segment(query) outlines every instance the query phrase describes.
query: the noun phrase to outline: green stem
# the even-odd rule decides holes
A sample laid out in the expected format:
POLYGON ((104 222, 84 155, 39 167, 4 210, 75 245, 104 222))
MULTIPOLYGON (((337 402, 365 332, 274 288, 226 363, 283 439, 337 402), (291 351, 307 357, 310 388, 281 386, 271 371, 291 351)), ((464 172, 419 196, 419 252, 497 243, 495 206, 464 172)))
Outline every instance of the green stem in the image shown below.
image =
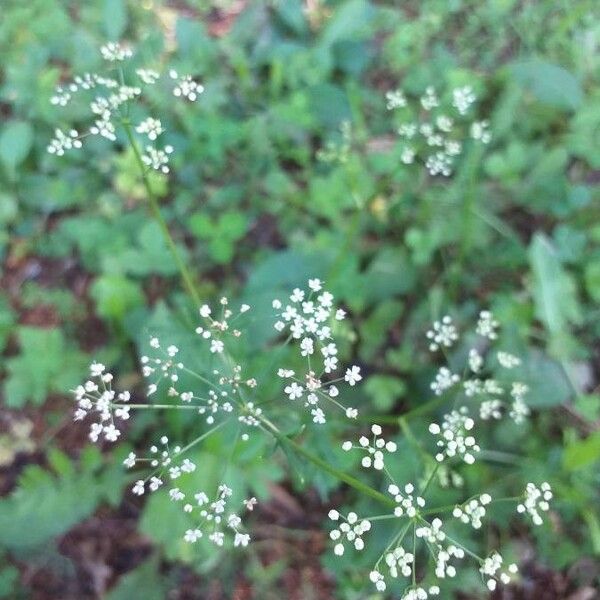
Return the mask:
POLYGON ((131 123, 128 119, 123 119, 122 123, 140 171, 152 215, 159 226, 169 249, 179 271, 185 287, 187 291, 197 306, 201 304, 200 296, 196 288, 191 274, 180 255, 179 251, 170 233, 166 222, 163 217, 156 197, 152 189, 148 176, 146 167, 143 162, 141 154, 137 143, 133 134, 131 123))
POLYGON ((261 421, 266 427, 266 428, 279 442, 288 446, 319 468, 364 494, 388 506, 396 508, 396 502, 391 498, 363 483, 359 480, 337 469, 317 456, 313 455, 302 446, 290 438, 283 434, 267 419, 261 417, 261 421))
POLYGON ((112 406, 115 407, 126 407, 134 409, 197 409, 202 407, 199 405, 192 405, 158 404, 140 404, 118 403, 113 403, 112 406))

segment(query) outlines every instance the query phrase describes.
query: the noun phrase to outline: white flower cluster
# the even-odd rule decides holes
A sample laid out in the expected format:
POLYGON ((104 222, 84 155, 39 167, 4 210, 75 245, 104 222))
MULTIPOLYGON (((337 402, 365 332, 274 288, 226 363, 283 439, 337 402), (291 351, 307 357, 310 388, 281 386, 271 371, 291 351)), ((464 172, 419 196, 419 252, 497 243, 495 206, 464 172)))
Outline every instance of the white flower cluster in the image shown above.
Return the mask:
POLYGON ((524 496, 525 496, 524 502, 517 506, 517 512, 522 513, 527 513, 531 516, 532 520, 535 525, 543 525, 543 520, 540 511, 547 512, 550 507, 549 503, 553 496, 551 487, 547 482, 543 482, 539 488, 535 484, 531 482, 527 484, 524 496))
MULTIPOLYGON (((139 457, 132 451, 122 463, 129 469, 139 464, 148 464, 153 470, 145 480, 141 479, 136 481, 132 489, 133 494, 141 496, 145 494, 147 484, 149 491, 154 492, 163 486, 166 475, 171 480, 175 480, 185 473, 193 473, 196 469, 196 464, 185 457, 179 464, 175 463, 182 451, 181 447, 177 445, 171 449, 169 445, 168 436, 161 436, 160 441, 160 448, 156 445, 150 446, 150 456, 144 457, 139 457)), ((172 500, 178 500, 184 497, 178 488, 171 488, 169 494, 172 500)))
POLYGON ((328 516, 331 521, 337 522, 341 520, 337 528, 334 528, 330 533, 330 538, 335 542, 334 553, 338 556, 342 556, 345 551, 344 541, 346 541, 352 544, 356 550, 360 551, 364 549, 365 545, 362 536, 371 529, 371 524, 369 520, 364 519, 360 520, 355 512, 350 512, 346 517, 337 511, 333 509, 329 511, 328 516))
POLYGON ((379 425, 375 424, 371 428, 373 438, 371 442, 366 436, 359 437, 359 445, 353 445, 351 441, 345 441, 342 445, 343 451, 349 451, 352 449, 359 449, 368 453, 362 458, 361 463, 364 468, 373 468, 376 470, 383 470, 385 466, 384 463, 384 450, 390 453, 394 453, 397 449, 397 445, 392 441, 387 441, 380 437, 382 429, 379 425))
POLYGON ((463 406, 458 410, 454 410, 450 413, 445 415, 441 426, 436 423, 429 424, 429 432, 434 435, 439 437, 437 444, 440 450, 436 455, 436 461, 441 462, 447 458, 452 458, 457 455, 468 464, 472 464, 476 461, 474 454, 480 451, 480 447, 477 444, 474 437, 468 433, 473 429, 475 423, 473 419, 469 416, 467 408, 463 406))
POLYGON ((456 568, 449 564, 452 558, 461 559, 465 556, 464 550, 452 543, 445 547, 443 543, 446 539, 446 535, 442 528, 443 526, 441 519, 435 518, 431 523, 416 529, 415 532, 416 537, 423 539, 427 542, 427 546, 435 561, 435 573, 438 578, 442 579, 447 577, 451 578, 456 575, 456 568))
MULTIPOLYGON (((500 398, 509 391, 507 384, 490 377, 482 379, 481 375, 486 369, 486 361, 483 354, 487 354, 491 357, 493 353, 486 348, 474 347, 468 351, 467 367, 462 384, 463 391, 466 398, 475 400, 480 403, 477 408, 481 420, 500 419, 506 414, 518 424, 522 423, 530 412, 525 400, 528 388, 525 384, 515 381, 509 383, 511 400, 507 402, 500 398), (478 376, 469 375, 469 372, 478 376)), ((450 316, 444 316, 441 320, 435 321, 426 336, 429 342, 429 348, 432 352, 442 349, 453 347, 460 337, 458 329, 450 316)), ((475 329, 476 333, 485 339, 484 344, 490 347, 498 338, 498 329, 500 325, 490 310, 483 310, 479 314, 475 329)), ((448 367, 444 366, 439 368, 435 378, 430 387, 436 395, 441 395, 456 385, 462 379, 459 375, 451 372, 448 367)), ((495 352, 496 361, 489 360, 487 368, 495 368, 499 366, 507 372, 521 366, 521 359, 507 351, 500 350, 495 352)))
POLYGON ((446 315, 439 321, 434 321, 431 330, 427 331, 427 338, 431 340, 429 347, 430 351, 436 351, 441 347, 450 348, 458 338, 458 332, 450 316, 446 315))
POLYGON ((324 147, 318 150, 316 155, 317 159, 325 163, 339 163, 343 164, 348 161, 352 145, 352 129, 350 121, 343 121, 340 126, 341 141, 337 142, 331 140, 326 143, 324 147))
POLYGON ((485 493, 479 496, 479 498, 473 498, 461 505, 456 506, 453 511, 453 516, 466 524, 470 524, 475 529, 481 528, 482 520, 486 513, 485 506, 491 503, 492 498, 489 494, 485 493))
POLYGON ((469 85, 452 90, 452 99, 450 105, 441 101, 434 87, 429 86, 417 103, 409 103, 402 90, 394 90, 386 92, 387 110, 401 110, 403 120, 397 130, 399 135, 405 142, 401 152, 401 159, 404 164, 413 164, 416 158, 421 158, 431 176, 440 175, 447 177, 452 174, 456 157, 462 153, 465 141, 469 138, 484 144, 490 143, 491 139, 488 121, 469 121, 464 119, 477 97, 469 85))
POLYGON ((517 564, 510 564, 506 570, 502 570, 503 558, 497 551, 488 556, 484 561, 480 568, 480 572, 486 579, 486 584, 489 590, 492 591, 496 590, 498 580, 504 584, 510 583, 511 577, 518 572, 517 564))
POLYGON ((132 57, 133 53, 131 48, 127 47, 115 42, 109 42, 101 47, 100 50, 102 56, 104 60, 111 62, 115 62, 116 61, 120 62, 132 57))
MULTIPOLYGON (((185 531, 184 542, 195 543, 206 533, 210 531, 207 536, 209 540, 219 547, 224 545, 227 532, 232 532, 234 547, 246 547, 251 539, 249 534, 240 531, 242 521, 238 514, 230 512, 226 515, 228 499, 232 496, 232 489, 222 483, 218 488, 216 499, 211 502, 205 492, 201 491, 194 493, 195 505, 187 504, 183 508, 187 513, 198 514, 201 521, 195 528, 185 531)), ((246 508, 251 511, 256 503, 256 499, 252 498, 244 501, 246 508)))
POLYGON ((204 87, 200 84, 192 79, 190 75, 186 75, 180 76, 175 70, 171 69, 169 73, 170 78, 176 82, 175 86, 173 89, 173 95, 177 97, 182 97, 186 98, 192 102, 196 100, 198 96, 204 92, 204 87))
POLYGON ((415 494, 415 489, 413 483, 407 483, 404 487, 403 493, 396 484, 390 484, 388 487, 388 491, 394 498, 397 505, 394 510, 394 514, 397 518, 405 515, 411 518, 415 517, 418 513, 419 508, 423 508, 425 505, 425 499, 415 494))
POLYGON ((90 425, 89 439, 93 442, 97 442, 102 436, 105 441, 116 442, 121 433, 115 424, 115 419, 129 420, 130 407, 126 405, 130 398, 130 394, 127 390, 117 394, 112 388, 113 375, 106 371, 106 367, 100 363, 93 362, 90 367, 90 379, 73 391, 77 405, 74 415, 74 421, 84 420, 89 414, 93 414, 99 420, 90 425))
POLYGON ((79 137, 78 130, 72 129, 67 133, 65 133, 61 130, 57 128, 55 131, 55 138, 51 140, 50 144, 48 145, 47 150, 50 154, 54 154, 58 156, 63 156, 66 150, 82 148, 82 143, 79 137))
MULTIPOLYGON (((66 134, 60 129, 55 129, 55 137, 50 142, 47 149, 50 154, 61 156, 68 150, 81 148, 83 139, 88 135, 98 135, 112 142, 117 141, 117 125, 129 126, 129 104, 142 96, 143 90, 139 85, 128 85, 111 77, 106 77, 95 73, 76 76, 72 81, 58 87, 50 100, 53 105, 65 107, 73 100, 75 94, 86 92, 95 93, 88 99, 92 122, 86 133, 81 134, 74 127, 66 134)), ((145 152, 140 156, 146 166, 165 174, 169 172, 169 160, 173 150, 172 145, 165 145, 162 149, 145 145, 145 152)), ((175 97, 182 97, 194 102, 203 91, 203 86, 187 75, 181 76, 171 69, 169 73, 170 79, 175 80, 172 92, 175 97)), ((122 62, 132 57, 133 53, 131 48, 112 42, 101 47, 100 53, 107 62, 122 62)), ((138 134, 147 136, 150 141, 155 141, 164 131, 160 120, 148 116, 135 126, 135 130, 138 134)), ((160 74, 152 69, 139 68, 135 72, 141 83, 146 86, 154 85, 160 80, 160 74)))
POLYGON ((339 369, 338 349, 332 335, 332 322, 344 320, 346 314, 344 310, 333 308, 334 295, 322 289, 322 282, 318 279, 309 279, 307 291, 296 288, 285 305, 277 299, 271 304, 277 312, 278 319, 274 326, 278 332, 288 332, 291 340, 299 340, 300 355, 306 358, 307 370, 303 376, 296 376, 295 370, 280 368, 277 374, 290 382, 283 390, 290 400, 303 399, 305 407, 310 407, 313 423, 322 424, 326 422, 326 417, 321 400, 332 403, 344 411, 348 418, 357 418, 358 412, 355 408, 342 406, 337 399, 339 394, 338 383, 344 381, 352 386, 362 380, 359 366, 353 366, 346 369, 344 376, 332 379, 324 377, 339 369), (317 356, 323 367, 316 371, 317 356))
POLYGON ((205 321, 205 325, 196 327, 196 332, 201 338, 210 342, 210 352, 214 354, 222 354, 225 349, 225 344, 223 338, 226 333, 232 334, 235 338, 239 338, 242 334, 241 330, 234 327, 230 327, 240 316, 250 310, 250 306, 246 304, 242 304, 237 314, 229 308, 229 301, 227 297, 222 297, 220 300, 221 313, 217 318, 213 318, 213 313, 211 307, 207 304, 202 305, 199 310, 200 317, 205 321))

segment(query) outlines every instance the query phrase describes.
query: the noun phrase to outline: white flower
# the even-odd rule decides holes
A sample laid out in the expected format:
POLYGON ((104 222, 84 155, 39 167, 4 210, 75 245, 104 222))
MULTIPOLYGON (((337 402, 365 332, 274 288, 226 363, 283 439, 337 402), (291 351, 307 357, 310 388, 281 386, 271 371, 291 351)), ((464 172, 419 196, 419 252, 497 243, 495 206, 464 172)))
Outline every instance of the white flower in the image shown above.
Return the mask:
POLYGON ((137 482, 136 480, 134 487, 132 488, 132 492, 136 495, 140 496, 144 494, 145 490, 144 481, 142 480, 138 480, 137 482))
POLYGON ((424 95, 421 97, 420 101, 422 106, 426 111, 430 111, 433 108, 439 106, 439 101, 436 94, 433 86, 429 86, 426 90, 424 95))
POLYGON ((468 109, 475 101, 476 97, 472 90, 471 86, 465 86, 461 88, 457 88, 453 90, 453 99, 452 104, 458 111, 462 116, 466 113, 468 109))
POLYGON ((213 353, 222 353, 224 349, 224 343, 220 340, 212 339, 211 341, 210 348, 210 352, 213 353))
POLYGON ((196 100, 198 96, 204 92, 204 87, 200 84, 192 79, 190 75, 179 76, 177 72, 173 69, 169 71, 169 77, 177 82, 173 90, 173 95, 177 97, 182 97, 186 98, 192 102, 196 100))
POLYGON ((304 388, 296 383, 297 382, 293 382, 284 388, 285 393, 288 394, 289 399, 292 400, 299 398, 303 395, 304 388))
POLYGON ((48 153, 60 156, 64 155, 65 150, 78 149, 82 147, 82 143, 80 139, 78 139, 79 135, 76 129, 72 129, 66 134, 61 130, 57 128, 55 131, 55 138, 51 140, 51 141, 47 148, 48 153))
POLYGON ((345 517, 335 510, 329 511, 329 517, 332 521, 336 522, 342 519, 342 521, 337 528, 333 529, 330 533, 330 538, 336 543, 334 547, 334 553, 338 556, 343 555, 345 550, 344 541, 350 542, 356 550, 360 551, 364 549, 365 545, 362 536, 371 529, 371 523, 367 520, 360 520, 355 512, 351 512, 345 517))
POLYGON ((140 68, 136 70, 136 73, 145 85, 154 85, 160 77, 159 73, 153 70, 140 68))
POLYGON ((394 511, 395 517, 400 517, 406 514, 408 517, 412 518, 416 516, 419 508, 423 508, 425 505, 425 499, 414 494, 414 485, 408 482, 404 487, 403 493, 396 484, 390 484, 388 487, 388 492, 393 496, 397 505, 394 511))
POLYGON ((358 382, 362 380, 362 376, 360 374, 360 367, 356 366, 352 366, 346 370, 345 377, 344 375, 344 380, 350 384, 348 385, 354 386, 358 382))
POLYGON ((321 291, 322 287, 322 283, 320 279, 316 278, 312 279, 308 279, 308 285, 311 290, 315 292, 321 291))
POLYGON ((169 169, 168 165, 169 161, 169 156, 174 150, 171 145, 166 145, 163 150, 155 148, 151 146, 146 146, 146 153, 141 156, 143 163, 148 166, 165 174, 169 173, 169 169))
POLYGON ((472 122, 470 129, 470 134, 471 138, 484 144, 488 144, 491 140, 491 134, 489 130, 489 123, 487 120, 472 122))
POLYGON ((526 487, 524 502, 517 506, 517 512, 522 513, 526 512, 531 516, 532 520, 535 525, 540 525, 544 522, 539 511, 546 512, 550 509, 549 502, 553 496, 550 485, 546 482, 542 483, 539 488, 533 483, 529 482, 526 487))
POLYGON ((494 591, 497 586, 497 577, 504 584, 508 584, 511 579, 511 575, 518 572, 517 566, 514 564, 509 565, 507 571, 502 571, 503 558, 498 552, 494 552, 487 558, 484 561, 480 568, 480 572, 486 579, 486 585, 490 591, 494 591))
POLYGON ((481 528, 482 520, 486 513, 485 506, 489 504, 493 498, 488 494, 484 493, 478 498, 474 498, 462 505, 457 505, 452 512, 453 516, 466 524, 470 524, 475 529, 481 528))
POLYGON ((474 420, 468 416, 468 411, 466 407, 462 407, 458 410, 454 410, 450 413, 444 416, 444 420, 441 427, 436 423, 432 423, 429 427, 430 433, 439 437, 437 444, 440 450, 436 456, 436 461, 441 462, 446 458, 451 458, 455 456, 459 456, 468 464, 472 464, 475 460, 474 454, 480 451, 480 447, 476 443, 474 437, 468 433, 474 426, 474 420))
POLYGON ((453 374, 447 367, 441 367, 436 375, 435 381, 431 383, 430 387, 434 391, 435 395, 440 395, 446 390, 451 388, 454 384, 458 382, 460 378, 457 374, 453 374))
POLYGON ((102 56, 104 60, 111 62, 119 61, 123 61, 128 58, 129 58, 133 55, 131 48, 123 46, 118 43, 114 42, 109 42, 101 47, 100 50, 102 56))
POLYGON ((480 371, 482 367, 484 362, 483 358, 475 348, 471 349, 470 348, 468 360, 470 370, 474 373, 476 373, 480 371))
POLYGON ((495 319, 493 315, 490 311, 485 310, 480 312, 479 317, 476 328, 476 332, 480 335, 487 338, 491 340, 497 339, 497 335, 496 331, 500 324, 495 319))
POLYGON ((396 451, 397 447, 395 443, 391 441, 386 441, 379 437, 383 431, 379 425, 372 425, 371 430, 374 438, 370 444, 368 437, 362 436, 359 440, 359 446, 353 446, 352 442, 347 441, 342 444, 342 450, 348 451, 354 448, 364 451, 368 454, 362 458, 361 463, 363 467, 368 468, 372 467, 377 470, 384 470, 384 450, 391 454, 396 451))
POLYGON ((442 346, 449 348, 458 340, 458 332, 450 316, 446 315, 439 321, 434 322, 431 330, 427 331, 426 337, 431 340, 429 347, 430 351, 436 351, 442 346))
POLYGON ((164 131, 160 120, 149 117, 143 121, 136 127, 136 131, 141 134, 146 134, 151 141, 156 140, 159 135, 164 131))
POLYGON ((521 360, 517 357, 509 353, 500 351, 497 354, 497 359, 501 366, 507 369, 511 369, 521 364, 521 360))
POLYGON ((407 104, 406 99, 403 93, 400 89, 395 90, 387 91, 386 96, 387 103, 386 105, 388 110, 405 107, 407 104))
POLYGON ((131 468, 135 465, 136 461, 136 455, 134 452, 130 452, 126 458, 123 462, 123 463, 127 468, 131 468))
POLYGON ((202 532, 200 529, 196 528, 197 529, 190 529, 186 530, 184 537, 184 540, 189 543, 194 543, 203 536, 202 532))

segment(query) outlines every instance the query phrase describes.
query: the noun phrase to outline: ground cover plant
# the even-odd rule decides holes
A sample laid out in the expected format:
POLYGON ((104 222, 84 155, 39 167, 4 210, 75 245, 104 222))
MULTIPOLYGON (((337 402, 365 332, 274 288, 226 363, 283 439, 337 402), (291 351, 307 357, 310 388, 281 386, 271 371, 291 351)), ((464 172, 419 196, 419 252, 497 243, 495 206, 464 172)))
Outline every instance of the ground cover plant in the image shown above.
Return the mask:
POLYGON ((124 0, 7 2, 1 23, 0 250, 2 257, 0 304, 0 598, 556 598, 591 599, 598 596, 600 412, 597 339, 600 289, 597 173, 600 165, 598 90, 598 12, 594 2, 377 2, 368 0, 132 3, 124 0))

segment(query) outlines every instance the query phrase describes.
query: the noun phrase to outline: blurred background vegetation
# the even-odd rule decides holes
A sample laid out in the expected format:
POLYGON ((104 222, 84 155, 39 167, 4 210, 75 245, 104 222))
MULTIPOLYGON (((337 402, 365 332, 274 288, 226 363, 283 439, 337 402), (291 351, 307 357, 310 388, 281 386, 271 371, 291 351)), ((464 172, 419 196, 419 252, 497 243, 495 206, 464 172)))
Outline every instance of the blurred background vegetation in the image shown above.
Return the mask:
MULTIPOLYGON (((369 375, 355 402, 365 414, 398 415, 422 403, 431 371, 422 334, 431 318, 449 311, 464 323, 483 307, 492 308, 525 359, 535 417, 525 429, 500 428, 488 438, 509 478, 551 480, 559 499, 550 526, 528 533, 495 514, 493 536, 516 547, 525 564, 522 584, 496 593, 495 598, 596 599, 600 550, 600 393, 600 204, 600 14, 595 0, 418 0, 254 0, 142 0, 1 0, 0 33, 0 598, 78 599, 173 598, 367 598, 363 583, 324 554, 327 541, 319 527, 332 493, 339 505, 349 494, 322 475, 287 460, 264 442, 246 450, 256 458, 241 479, 262 501, 252 529, 260 542, 249 555, 193 555, 180 539, 178 517, 160 497, 144 503, 126 493, 130 481, 117 460, 131 448, 123 443, 114 457, 88 445, 83 428, 72 426, 70 390, 82 379, 92 358, 109 364, 129 386, 139 385, 136 364, 149 330, 173 332, 190 324, 177 270, 148 212, 133 156, 126 149, 114 154, 101 139, 60 161, 45 152, 54 130, 82 115, 54 108, 48 101, 59 81, 99 67, 98 47, 106 40, 129 40, 150 63, 167 62, 201 80, 207 89, 196 104, 155 108, 177 150, 169 178, 157 177, 164 214, 207 300, 225 292, 259 306, 284 286, 302 285, 308 276, 320 276, 351 312, 356 335, 345 350, 369 375), (400 87, 418 95, 429 84, 441 89, 471 84, 479 96, 477 117, 490 120, 493 139, 488 147, 468 147, 451 178, 429 178, 419 167, 403 165, 392 116, 386 109, 385 92, 400 87), (350 122, 350 140, 341 160, 318 160, 319 149, 345 144, 340 127, 350 122)), ((180 438, 191 426, 184 419, 143 415, 133 423, 127 437, 130 444, 145 444, 157 430, 180 438)), ((206 474, 229 452, 227 438, 221 436, 198 457, 206 474)), ((325 457, 338 445, 336 428, 310 442, 325 457)), ((252 331, 257 344, 270 337, 268 321, 257 322, 252 331)), ((486 464, 476 466, 471 483, 490 481, 486 464)), ((476 579, 457 582, 466 591, 476 579)))

